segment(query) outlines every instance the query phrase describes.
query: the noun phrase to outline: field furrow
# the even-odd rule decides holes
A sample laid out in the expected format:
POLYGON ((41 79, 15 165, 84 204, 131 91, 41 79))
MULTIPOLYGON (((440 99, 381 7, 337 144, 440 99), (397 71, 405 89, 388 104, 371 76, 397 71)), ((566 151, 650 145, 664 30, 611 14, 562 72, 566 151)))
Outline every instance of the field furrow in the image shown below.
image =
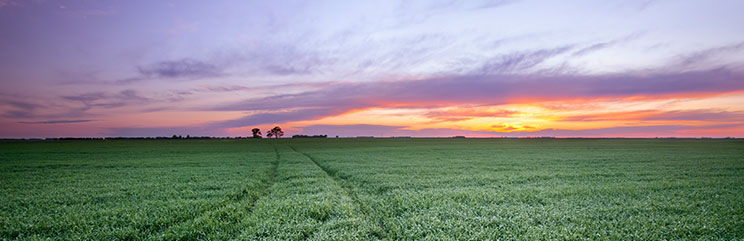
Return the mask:
POLYGON ((339 186, 343 189, 345 193, 353 202, 356 211, 357 209, 369 225, 370 223, 370 230, 375 238, 383 239, 387 238, 386 229, 382 220, 383 219, 372 217, 372 207, 363 202, 360 201, 358 196, 349 183, 341 177, 336 175, 338 173, 320 164, 310 155, 304 152, 299 151, 290 145, 292 150, 305 156, 317 166, 330 178, 339 186))
POLYGON ((269 195, 257 202, 254 212, 246 222, 246 228, 239 238, 245 240, 342 240, 373 239, 371 231, 372 227, 368 222, 360 217, 351 199, 341 186, 311 160, 306 156, 293 150, 287 145, 278 146, 280 155, 281 164, 277 170, 276 181, 272 187, 269 195))
POLYGON ((255 208, 255 204, 262 198, 265 198, 270 192, 276 180, 277 170, 280 163, 280 155, 276 145, 272 145, 275 155, 275 159, 270 170, 270 172, 267 184, 265 186, 262 190, 262 194, 257 199, 250 203, 249 210, 250 213, 254 213, 253 212, 255 208))
POLYGON ((259 187, 247 186, 235 194, 235 198, 229 200, 217 208, 210 210, 199 216, 176 224, 155 235, 151 236, 150 239, 161 240, 225 240, 234 238, 239 232, 245 228, 243 221, 253 212, 257 201, 269 194, 271 186, 273 185, 280 159, 279 153, 276 147, 272 145, 276 156, 268 171, 267 177, 262 182, 259 187), (255 188, 259 195, 252 195, 250 190, 255 188))

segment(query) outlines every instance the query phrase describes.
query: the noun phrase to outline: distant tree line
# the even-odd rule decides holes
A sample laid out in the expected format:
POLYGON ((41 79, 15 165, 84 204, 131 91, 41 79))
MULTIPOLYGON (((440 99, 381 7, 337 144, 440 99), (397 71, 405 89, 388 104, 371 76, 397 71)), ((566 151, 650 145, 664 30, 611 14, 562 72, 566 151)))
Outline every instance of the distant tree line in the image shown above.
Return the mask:
POLYGON ((192 136, 188 135, 185 137, 179 135, 175 135, 170 137, 165 136, 157 137, 70 137, 48 138, 44 138, 44 140, 136 140, 157 139, 243 139, 243 137, 221 137, 199 136, 192 136))
POLYGON ((313 136, 305 135, 293 135, 292 138, 327 138, 327 135, 311 135, 313 136))

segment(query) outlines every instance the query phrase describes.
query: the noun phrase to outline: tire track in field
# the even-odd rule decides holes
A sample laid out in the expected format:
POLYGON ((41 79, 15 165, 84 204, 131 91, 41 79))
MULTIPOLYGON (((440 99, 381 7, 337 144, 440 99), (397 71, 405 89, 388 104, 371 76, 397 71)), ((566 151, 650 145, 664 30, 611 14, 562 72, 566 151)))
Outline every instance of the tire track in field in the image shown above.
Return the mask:
POLYGON ((374 232, 373 235, 377 235, 379 239, 385 240, 388 236, 387 229, 382 221, 383 220, 373 219, 370 213, 371 208, 363 204, 359 199, 356 193, 351 189, 351 187, 339 179, 344 179, 335 175, 335 172, 329 170, 327 167, 320 164, 313 157, 306 153, 297 150, 292 146, 288 145, 293 151, 301 154, 309 159, 317 166, 321 169, 328 178, 339 185, 348 197, 352 200, 355 208, 362 213, 364 219, 369 220, 374 222, 381 233, 374 232))
MULTIPOLYGON (((240 192, 232 198, 218 206, 204 211, 201 215, 196 215, 192 217, 177 221, 165 227, 158 229, 150 235, 148 236, 147 240, 156 239, 172 228, 177 226, 202 217, 208 216, 228 206, 228 205, 242 201, 249 194, 244 187, 240 192)), ((260 195, 253 199, 249 205, 247 215, 252 214, 255 208, 255 204, 261 199, 270 194, 270 189, 274 184, 280 160, 280 155, 275 145, 272 144, 276 157, 271 164, 272 165, 269 170, 269 177, 265 185, 261 185, 260 195)))
POLYGON ((274 185, 281 156, 280 155, 276 146, 272 144, 272 146, 275 152, 276 157, 270 169, 269 179, 262 189, 260 196, 251 202, 249 206, 249 210, 248 214, 252 214, 255 208, 255 204, 260 200, 269 195, 273 186, 274 185))

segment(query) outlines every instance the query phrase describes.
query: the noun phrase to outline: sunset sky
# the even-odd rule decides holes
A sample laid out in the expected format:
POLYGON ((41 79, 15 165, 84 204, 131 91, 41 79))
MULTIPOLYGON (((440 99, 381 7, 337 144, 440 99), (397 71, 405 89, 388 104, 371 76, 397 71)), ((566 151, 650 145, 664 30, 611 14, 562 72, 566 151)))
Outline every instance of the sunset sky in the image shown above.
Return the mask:
POLYGON ((0 0, 0 138, 205 135, 210 136, 247 136, 255 126, 265 131, 278 124, 288 136, 295 134, 342 136, 445 136, 462 135, 471 137, 508 136, 605 137, 744 137, 744 0, 660 0, 556 1, 498 0, 484 1, 215 1, 93 0, 0 0))

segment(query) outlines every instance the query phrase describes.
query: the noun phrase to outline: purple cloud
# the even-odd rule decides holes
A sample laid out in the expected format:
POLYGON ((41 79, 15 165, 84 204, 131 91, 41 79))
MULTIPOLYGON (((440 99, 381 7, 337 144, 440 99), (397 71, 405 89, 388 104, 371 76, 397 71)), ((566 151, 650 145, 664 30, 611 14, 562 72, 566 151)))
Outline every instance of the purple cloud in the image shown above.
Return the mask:
POLYGON ((147 77, 162 78, 191 78, 212 77, 221 75, 220 70, 218 67, 212 64, 192 59, 180 59, 182 60, 170 61, 163 61, 145 66, 140 66, 137 68, 139 73, 143 76, 147 77))
POLYGON ((600 121, 623 120, 633 120, 635 121, 652 120, 697 121, 734 122, 744 120, 744 112, 740 111, 735 111, 731 112, 727 111, 707 110, 666 111, 650 110, 642 110, 638 111, 617 112, 583 115, 578 115, 561 118, 560 121, 600 121))
POLYGON ((692 111, 672 111, 659 113, 659 114, 650 116, 643 119, 650 120, 689 120, 712 121, 716 121, 720 122, 733 121, 738 122, 744 120, 744 112, 740 111, 728 112, 730 111, 722 111, 700 110, 696 110, 692 111))
POLYGON ((7 104, 14 107, 21 109, 28 110, 32 110, 38 107, 40 107, 40 105, 32 103, 20 101, 8 100, 10 101, 4 102, 7 104))
POLYGON ((676 68, 683 68, 696 66, 709 60, 713 58, 723 56, 729 54, 740 52, 744 49, 744 42, 739 42, 739 43, 716 47, 704 49, 693 53, 680 56, 676 68))
POLYGON ((219 128, 229 128, 251 126, 263 124, 271 124, 295 121, 317 119, 323 117, 337 115, 342 113, 343 109, 327 108, 312 108, 308 109, 303 109, 290 111, 286 111, 266 113, 260 113, 246 116, 238 119, 216 122, 211 123, 207 125, 208 127, 219 128))
POLYGON ((551 49, 542 49, 534 51, 515 53, 497 56, 485 62, 479 71, 479 74, 492 74, 515 73, 523 72, 529 70, 551 58, 569 51, 575 47, 572 46, 564 46, 551 49))
POLYGON ((76 101, 80 102, 85 105, 86 110, 94 107, 109 108, 121 107, 133 103, 142 103, 150 100, 150 99, 139 95, 135 90, 124 90, 116 93, 102 92, 94 92, 76 95, 62 96, 61 98, 65 100, 76 101))
POLYGON ((46 119, 69 118, 75 118, 79 117, 82 111, 79 107, 56 105, 53 112, 57 112, 52 114, 49 113, 50 107, 48 102, 36 100, 30 101, 26 98, 22 96, 6 96, 0 95, 0 107, 4 105, 8 107, 0 116, 13 119, 24 119, 37 118, 46 119))
POLYGON ((1 116, 5 117, 17 119, 27 118, 31 118, 36 116, 32 111, 28 110, 10 110, 8 111, 7 111, 1 116))
POLYGON ((216 107, 211 110, 232 110, 267 111, 266 113, 250 115, 239 119, 213 123, 212 126, 227 128, 294 121, 319 119, 323 117, 338 115, 348 111, 372 107, 399 106, 421 107, 426 106, 468 104, 505 104, 514 99, 527 98, 551 100, 571 99, 579 96, 585 98, 624 97, 641 95, 648 96, 699 93, 715 93, 744 90, 744 75, 724 69, 666 74, 641 75, 621 74, 591 76, 487 75, 453 76, 393 82, 351 83, 335 85, 325 89, 295 94, 280 95, 250 100, 216 107))
MULTIPOLYGON (((88 115, 88 111, 95 108, 114 108, 145 103, 153 99, 144 97, 134 90, 124 90, 117 92, 93 92, 74 95, 65 95, 52 100, 30 102, 17 99, 26 99, 23 97, 4 98, 3 103, 11 107, 0 115, 4 117, 16 119, 48 119, 79 118, 88 115)), ((28 124, 34 121, 28 121, 28 124)))
POLYGON ((94 120, 49 120, 47 121, 29 121, 19 122, 17 123, 24 124, 62 124, 79 123, 90 122, 94 120))
MULTIPOLYGON (((217 51, 213 55, 217 56, 213 63, 223 69, 230 69, 230 67, 241 70, 238 72, 246 71, 252 75, 284 76, 301 75, 309 75, 319 72, 324 68, 338 61, 326 52, 319 52, 314 49, 307 49, 301 48, 292 43, 285 43, 285 41, 275 42, 277 41, 268 42, 265 40, 256 40, 250 43, 251 46, 260 46, 260 47, 244 49, 234 49, 227 51, 217 51)), ((303 41, 299 39, 296 41, 303 41)))
POLYGON ((264 98, 252 99, 222 106, 214 107, 213 110, 266 110, 270 111, 289 108, 333 108, 339 113, 355 109, 380 106, 405 106, 471 104, 505 104, 514 99, 526 98, 550 100, 572 99, 577 97, 588 98, 671 95, 697 93, 715 93, 744 90, 744 74, 723 69, 666 74, 619 74, 588 76, 565 75, 559 76, 525 75, 478 75, 437 77, 408 81, 386 82, 345 83, 318 90, 295 94, 279 95, 264 98))
POLYGON ((587 46, 576 51, 570 54, 575 57, 577 56, 581 56, 597 51, 614 46, 620 44, 639 38, 643 34, 639 33, 634 33, 627 36, 619 38, 604 42, 597 43, 587 46))

